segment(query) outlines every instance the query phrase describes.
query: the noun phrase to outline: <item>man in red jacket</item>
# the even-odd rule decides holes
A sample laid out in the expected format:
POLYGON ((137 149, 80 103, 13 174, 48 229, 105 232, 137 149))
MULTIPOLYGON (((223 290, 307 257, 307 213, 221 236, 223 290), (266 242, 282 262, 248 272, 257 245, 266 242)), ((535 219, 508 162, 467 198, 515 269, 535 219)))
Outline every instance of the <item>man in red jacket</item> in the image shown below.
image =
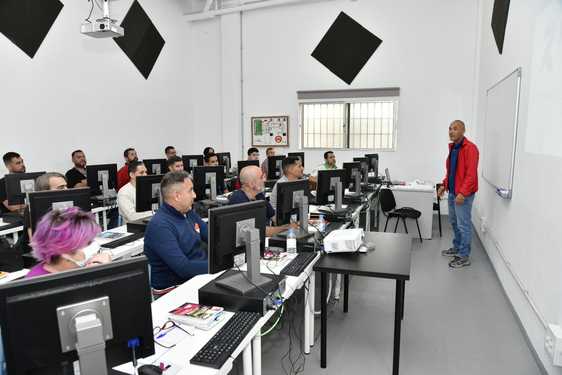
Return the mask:
POLYGON ((128 167, 129 163, 134 161, 138 161, 137 151, 133 148, 127 148, 124 152, 125 165, 118 171, 117 176, 117 191, 120 189, 130 181, 130 177, 128 171, 128 167))
POLYGON ((442 251, 442 255, 452 258, 448 265, 452 268, 461 268, 470 265, 471 238, 472 232, 471 211, 475 195, 478 190, 478 176, 477 172, 479 157, 479 152, 477 146, 465 137, 465 124, 459 120, 454 120, 449 127, 449 135, 451 142, 449 146, 449 155, 446 161, 446 176, 438 192, 440 197, 448 190, 449 220, 454 232, 453 247, 442 251))

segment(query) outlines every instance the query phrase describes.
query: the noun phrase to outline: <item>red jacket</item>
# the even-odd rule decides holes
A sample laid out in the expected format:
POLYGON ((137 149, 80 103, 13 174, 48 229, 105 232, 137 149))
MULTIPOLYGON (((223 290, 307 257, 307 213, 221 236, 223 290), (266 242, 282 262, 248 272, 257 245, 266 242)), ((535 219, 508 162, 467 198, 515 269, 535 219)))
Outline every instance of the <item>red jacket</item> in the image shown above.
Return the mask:
MULTIPOLYGON (((455 181, 455 195, 459 194, 459 193, 466 197, 478 191, 478 172, 477 172, 479 157, 479 151, 476 145, 470 141, 465 137, 458 154, 455 181)), ((448 184, 450 169, 450 156, 454 143, 449 143, 449 155, 446 161, 446 175, 443 181, 443 185, 446 190, 449 190, 448 184)))
POLYGON ((130 180, 130 177, 128 171, 128 166, 126 163, 123 167, 118 170, 117 177, 117 187, 116 191, 117 191, 122 187, 127 184, 130 180))

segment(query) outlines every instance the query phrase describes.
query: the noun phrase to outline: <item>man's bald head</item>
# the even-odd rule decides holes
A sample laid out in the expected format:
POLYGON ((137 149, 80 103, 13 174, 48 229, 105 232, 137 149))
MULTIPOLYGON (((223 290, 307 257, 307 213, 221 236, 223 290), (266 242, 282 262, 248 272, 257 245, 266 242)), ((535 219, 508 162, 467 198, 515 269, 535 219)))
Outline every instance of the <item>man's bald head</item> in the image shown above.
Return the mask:
POLYGON ((455 143, 459 142, 463 139, 465 131, 465 125, 463 121, 459 120, 455 120, 450 124, 449 129, 449 136, 451 141, 455 143))
POLYGON ((241 185, 243 190, 248 194, 252 195, 252 199, 259 193, 263 192, 265 183, 262 170, 258 166, 250 165, 252 166, 247 166, 242 169, 239 176, 241 185))

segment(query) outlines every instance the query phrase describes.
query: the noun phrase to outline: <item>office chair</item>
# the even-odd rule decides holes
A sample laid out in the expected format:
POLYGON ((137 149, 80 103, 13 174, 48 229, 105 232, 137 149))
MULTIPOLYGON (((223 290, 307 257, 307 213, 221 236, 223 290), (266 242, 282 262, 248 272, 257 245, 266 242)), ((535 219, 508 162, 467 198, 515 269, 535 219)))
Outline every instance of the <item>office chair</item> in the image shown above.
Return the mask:
POLYGON ((437 184, 436 185, 436 194, 437 202, 434 202, 433 205, 433 211, 437 211, 438 212, 438 216, 439 232, 441 238, 442 236, 442 230, 441 215, 440 204, 441 198, 437 193, 439 189, 442 185, 443 184, 439 183, 437 184))
POLYGON ((396 224, 394 230, 395 234, 396 233, 399 221, 402 220, 406 233, 408 233, 406 222, 406 218, 415 219, 419 236, 421 242, 423 242, 419 225, 418 219, 421 215, 421 212, 413 208, 409 207, 405 207, 396 209, 396 203, 394 195, 391 189, 382 189, 380 192, 380 206, 383 213, 387 217, 385 225, 384 232, 386 232, 387 225, 390 218, 396 217, 396 224))

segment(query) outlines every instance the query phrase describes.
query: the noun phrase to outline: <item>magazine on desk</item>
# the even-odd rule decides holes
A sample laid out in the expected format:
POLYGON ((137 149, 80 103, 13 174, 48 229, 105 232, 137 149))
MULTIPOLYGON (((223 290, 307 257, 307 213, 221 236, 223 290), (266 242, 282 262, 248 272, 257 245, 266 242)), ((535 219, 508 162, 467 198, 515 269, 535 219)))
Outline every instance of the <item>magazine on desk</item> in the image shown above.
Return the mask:
POLYGON ((204 330, 210 330, 223 319, 224 308, 215 306, 205 306, 193 303, 185 303, 180 306, 170 311, 168 314, 169 319, 173 321, 195 327, 196 328, 204 330))

